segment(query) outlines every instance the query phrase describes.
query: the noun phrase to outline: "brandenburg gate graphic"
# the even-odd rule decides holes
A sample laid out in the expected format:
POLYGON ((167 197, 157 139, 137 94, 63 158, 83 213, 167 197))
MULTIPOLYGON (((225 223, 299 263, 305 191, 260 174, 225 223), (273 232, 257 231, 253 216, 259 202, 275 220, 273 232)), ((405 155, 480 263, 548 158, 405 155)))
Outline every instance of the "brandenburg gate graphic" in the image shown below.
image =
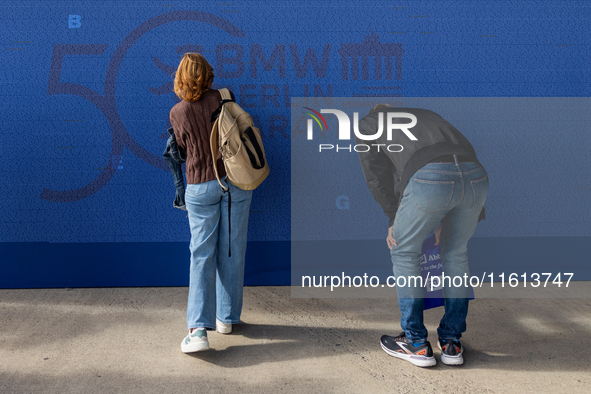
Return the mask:
POLYGON ((343 43, 338 51, 341 57, 341 62, 342 80, 348 80, 349 74, 349 59, 351 59, 351 80, 359 80, 359 60, 361 60, 361 76, 363 80, 369 80, 369 58, 374 57, 374 80, 382 80, 382 58, 385 58, 385 80, 392 80, 392 57, 395 57, 395 80, 402 80, 402 67, 401 58, 404 51, 401 43, 383 43, 379 41, 379 36, 373 32, 368 36, 364 35, 362 43, 343 43))

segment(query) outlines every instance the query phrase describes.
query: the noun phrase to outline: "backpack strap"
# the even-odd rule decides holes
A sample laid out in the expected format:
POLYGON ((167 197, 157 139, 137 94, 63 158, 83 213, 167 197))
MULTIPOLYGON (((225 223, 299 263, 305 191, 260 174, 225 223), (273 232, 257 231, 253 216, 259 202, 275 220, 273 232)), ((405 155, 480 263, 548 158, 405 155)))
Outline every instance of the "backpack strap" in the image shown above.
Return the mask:
POLYGON ((236 102, 232 98, 230 93, 228 89, 225 88, 217 90, 220 94, 222 99, 218 108, 213 112, 212 113, 210 117, 210 122, 212 123, 216 121, 220 114, 223 106, 226 102, 236 102))
MULTIPOLYGON (((219 115, 225 102, 232 101, 231 96, 228 89, 224 89, 219 90, 222 97, 222 100, 218 109, 212 113, 211 120, 214 124, 212 128, 212 132, 210 138, 210 146, 211 148, 213 165, 217 180, 221 187, 224 193, 228 192, 228 236, 229 242, 228 257, 231 257, 231 194, 229 188, 223 185, 219 176, 217 165, 217 152, 219 132, 219 115), (215 120, 213 119, 215 114, 215 120)), ((227 177, 225 182, 228 182, 227 177)))
MULTIPOLYGON (((223 192, 228 194, 228 215, 229 245, 229 249, 228 256, 231 257, 231 194, 229 188, 223 185, 221 181, 217 167, 217 152, 219 129, 219 123, 217 119, 212 128, 212 132, 210 138, 210 144, 212 156, 213 165, 216 177, 218 182, 222 188, 223 192)), ((227 177, 225 182, 228 182, 227 177)))
POLYGON ((227 88, 217 90, 220 94, 222 99, 219 106, 211 115, 210 121, 214 123, 211 134, 210 139, 210 144, 211 148, 213 165, 217 180, 220 185, 225 192, 229 190, 229 188, 223 185, 219 176, 217 165, 217 152, 219 132, 219 128, 217 120, 221 112, 223 105, 227 102, 233 102, 230 92, 227 88))
POLYGON ((217 90, 219 91, 221 95, 222 101, 225 100, 233 101, 230 93, 228 89, 226 88, 225 88, 217 90))
POLYGON ((210 145, 212 157, 213 165, 216 177, 220 185, 224 191, 228 191, 228 188, 222 184, 219 174, 217 166, 217 153, 219 129, 218 128, 218 122, 216 121, 213 126, 210 138, 210 145))
POLYGON ((251 127, 250 126, 242 133, 248 138, 242 138, 244 144, 244 148, 246 148, 246 152, 248 156, 252 166, 256 169, 262 169, 265 165, 265 158, 261 148, 251 127), (258 165, 257 160, 252 152, 246 143, 248 140, 254 149, 258 157, 259 164, 258 165))

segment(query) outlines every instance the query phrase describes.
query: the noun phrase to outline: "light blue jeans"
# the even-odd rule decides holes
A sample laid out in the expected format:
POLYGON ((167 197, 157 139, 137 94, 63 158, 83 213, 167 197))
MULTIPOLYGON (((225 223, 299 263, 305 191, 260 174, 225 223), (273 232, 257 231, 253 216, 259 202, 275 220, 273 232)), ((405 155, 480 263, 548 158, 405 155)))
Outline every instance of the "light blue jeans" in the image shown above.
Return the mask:
POLYGON ((217 180, 187 186, 185 198, 191 232, 190 253, 190 278, 187 317, 188 329, 202 327, 215 331, 216 325, 215 318, 226 324, 236 324, 240 321, 243 299, 244 269, 249 211, 253 191, 244 191, 225 181, 225 176, 221 182, 229 186, 231 197, 231 242, 228 229, 228 194, 223 192, 217 180), (227 255, 231 243, 231 258, 227 255))
MULTIPOLYGON (((416 172, 405 188, 393 225, 393 235, 398 245, 391 250, 394 275, 408 277, 421 275, 420 268, 421 247, 425 239, 442 221, 441 244, 441 258, 445 276, 451 277, 469 275, 467 252, 467 245, 476 228, 479 216, 488 192, 488 179, 483 168, 475 163, 429 163, 416 172)), ((466 329, 466 319, 470 294, 470 286, 453 286, 449 280, 444 280, 444 303, 445 313, 440 322, 438 333, 440 338, 458 340, 466 329)), ((414 285, 412 280, 411 286, 397 287, 401 317, 401 326, 411 343, 420 343, 427 339, 428 333, 423 323, 424 294, 422 288, 414 285)))

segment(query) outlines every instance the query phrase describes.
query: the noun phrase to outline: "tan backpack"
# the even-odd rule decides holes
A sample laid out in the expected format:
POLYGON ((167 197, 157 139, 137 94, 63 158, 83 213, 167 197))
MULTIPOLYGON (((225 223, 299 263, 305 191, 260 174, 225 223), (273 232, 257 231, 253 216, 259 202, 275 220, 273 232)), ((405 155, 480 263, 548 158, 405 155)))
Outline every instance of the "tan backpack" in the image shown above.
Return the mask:
POLYGON ((220 141, 219 146, 227 176, 227 180, 237 187, 244 190, 253 190, 260 185, 269 173, 269 167, 265 155, 259 129, 255 127, 251 116, 232 100, 229 90, 224 88, 219 90, 222 100, 219 107, 211 116, 211 121, 215 121, 213 126, 210 140, 212 155, 216 177, 224 191, 229 190, 220 180, 216 163, 216 149, 218 145, 218 136, 220 141))

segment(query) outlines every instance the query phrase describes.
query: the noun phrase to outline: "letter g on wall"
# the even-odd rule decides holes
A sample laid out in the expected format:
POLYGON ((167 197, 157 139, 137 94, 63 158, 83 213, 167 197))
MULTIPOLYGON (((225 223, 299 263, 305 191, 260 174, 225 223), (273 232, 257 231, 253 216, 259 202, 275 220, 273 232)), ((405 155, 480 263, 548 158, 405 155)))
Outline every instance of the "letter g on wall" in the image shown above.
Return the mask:
POLYGON ((336 207, 340 210, 348 210, 350 209, 350 205, 349 198, 348 196, 341 195, 336 198, 336 207))

